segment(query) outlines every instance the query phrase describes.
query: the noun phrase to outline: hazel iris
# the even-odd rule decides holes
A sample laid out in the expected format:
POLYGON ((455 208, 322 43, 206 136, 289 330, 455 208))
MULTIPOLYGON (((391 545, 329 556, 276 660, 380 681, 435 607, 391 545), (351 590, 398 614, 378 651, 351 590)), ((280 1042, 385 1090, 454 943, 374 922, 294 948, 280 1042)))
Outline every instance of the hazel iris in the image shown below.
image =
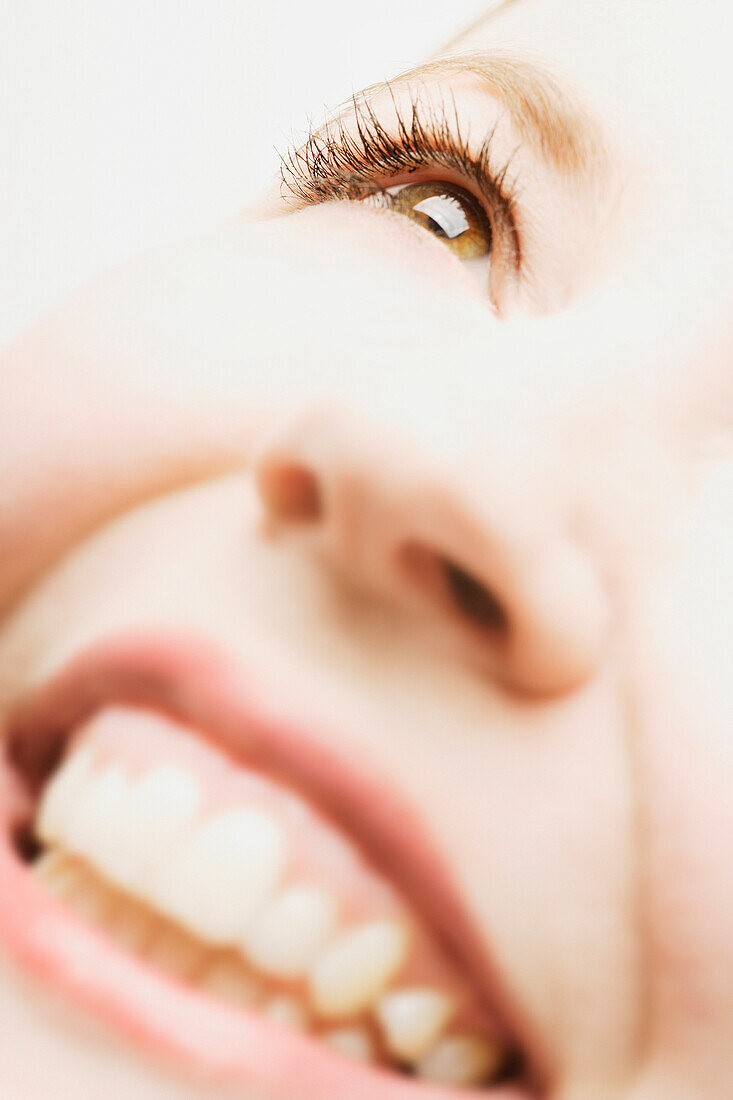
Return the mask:
POLYGON ((391 209, 408 217, 439 238, 461 259, 470 259, 491 253, 492 233, 490 221, 480 202, 471 194, 461 187, 440 181, 430 181, 404 185, 389 192, 391 209))

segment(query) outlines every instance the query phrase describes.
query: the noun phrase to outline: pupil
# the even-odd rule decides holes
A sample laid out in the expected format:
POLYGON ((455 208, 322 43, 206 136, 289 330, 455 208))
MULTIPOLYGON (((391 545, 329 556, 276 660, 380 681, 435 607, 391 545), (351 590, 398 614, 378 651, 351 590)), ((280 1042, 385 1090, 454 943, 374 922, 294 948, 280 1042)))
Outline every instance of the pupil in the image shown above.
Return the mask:
POLYGON ((423 199, 415 204, 413 208, 414 213, 419 215, 424 220, 423 224, 438 236, 444 239, 454 239, 460 236, 470 228, 465 209, 458 199, 452 195, 444 192, 438 195, 433 195, 423 199))
POLYGON ((447 238, 448 236, 443 227, 433 218, 429 216, 424 215, 427 227, 431 232, 440 237, 447 238))

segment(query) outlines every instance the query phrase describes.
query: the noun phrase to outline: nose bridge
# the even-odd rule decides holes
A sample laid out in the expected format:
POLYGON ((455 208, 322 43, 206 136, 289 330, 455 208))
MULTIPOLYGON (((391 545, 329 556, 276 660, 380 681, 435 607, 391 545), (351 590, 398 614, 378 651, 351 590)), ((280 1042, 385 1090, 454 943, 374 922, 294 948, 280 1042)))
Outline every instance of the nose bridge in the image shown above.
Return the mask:
POLYGON ((434 460, 409 441, 334 407, 308 411, 276 429, 259 447, 254 470, 261 497, 274 528, 283 533, 307 530, 310 539, 331 564, 365 590, 396 603, 423 620, 429 620, 457 654, 513 689, 538 695, 552 695, 576 688, 592 673, 600 658, 606 622, 606 603, 598 577, 583 549, 573 540, 559 500, 553 500, 516 452, 496 451, 496 461, 464 455, 455 460, 434 460))

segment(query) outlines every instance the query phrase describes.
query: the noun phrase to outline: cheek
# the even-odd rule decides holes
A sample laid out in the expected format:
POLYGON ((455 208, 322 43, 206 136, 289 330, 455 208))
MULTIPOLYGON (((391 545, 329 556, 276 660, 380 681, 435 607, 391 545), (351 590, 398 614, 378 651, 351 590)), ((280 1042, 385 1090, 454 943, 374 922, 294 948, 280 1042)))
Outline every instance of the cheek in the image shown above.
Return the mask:
POLYGON ((316 218, 307 233, 295 218, 254 226, 234 226, 123 267, 69 300, 0 358, 3 398, 0 410, 0 471, 4 483, 15 488, 0 499, 0 527, 3 533, 3 564, 0 577, 0 607, 70 544, 105 519, 146 496, 242 462, 246 458, 260 400, 284 408, 318 393, 332 398, 348 392, 366 399, 373 386, 375 362, 399 361, 403 382, 412 358, 420 360, 421 317, 434 313, 435 299, 426 307, 413 240, 403 250, 400 234, 390 230, 391 258, 384 260, 373 237, 385 234, 380 218, 351 219, 339 213, 328 232, 316 218))
POLYGON ((405 216, 393 211, 381 210, 356 202, 338 202, 310 208, 272 224, 298 248, 298 238, 303 238, 316 256, 320 256, 324 278, 334 269, 353 272, 358 267, 365 275, 364 294, 368 286, 376 298, 383 279, 396 278, 395 288, 404 281, 409 281, 418 297, 422 291, 428 296, 436 292, 457 298, 469 285, 466 281, 460 286, 464 267, 462 261, 436 237, 405 216))
POLYGON ((733 986, 733 953, 728 916, 733 905, 733 875, 728 857, 733 845, 733 819, 729 794, 733 780, 729 659, 733 637, 729 611, 733 597, 730 563, 733 550, 733 526, 730 521, 733 492, 733 463, 715 470, 689 512, 680 523, 677 561, 659 575, 637 628, 637 752, 642 798, 642 853, 650 933, 654 1004, 659 1034, 678 1049, 697 1052, 704 1043, 708 1065, 730 1066, 730 990, 733 986))

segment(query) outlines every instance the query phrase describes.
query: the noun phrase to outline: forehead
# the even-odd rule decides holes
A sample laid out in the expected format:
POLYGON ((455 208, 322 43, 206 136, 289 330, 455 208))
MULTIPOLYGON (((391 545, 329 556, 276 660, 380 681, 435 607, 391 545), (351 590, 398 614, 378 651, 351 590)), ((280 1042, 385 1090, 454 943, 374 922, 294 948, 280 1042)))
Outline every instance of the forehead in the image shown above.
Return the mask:
POLYGON ((492 6, 485 16, 449 45, 462 50, 467 44, 535 51, 580 85, 621 124, 631 128, 636 118, 644 129, 651 112, 660 136, 670 136, 682 126, 686 133, 709 132, 711 125, 730 119, 733 112, 733 88, 728 60, 733 42, 733 8, 716 0, 592 0, 506 0, 492 6), (698 115, 703 103, 711 113, 703 119, 698 115))

